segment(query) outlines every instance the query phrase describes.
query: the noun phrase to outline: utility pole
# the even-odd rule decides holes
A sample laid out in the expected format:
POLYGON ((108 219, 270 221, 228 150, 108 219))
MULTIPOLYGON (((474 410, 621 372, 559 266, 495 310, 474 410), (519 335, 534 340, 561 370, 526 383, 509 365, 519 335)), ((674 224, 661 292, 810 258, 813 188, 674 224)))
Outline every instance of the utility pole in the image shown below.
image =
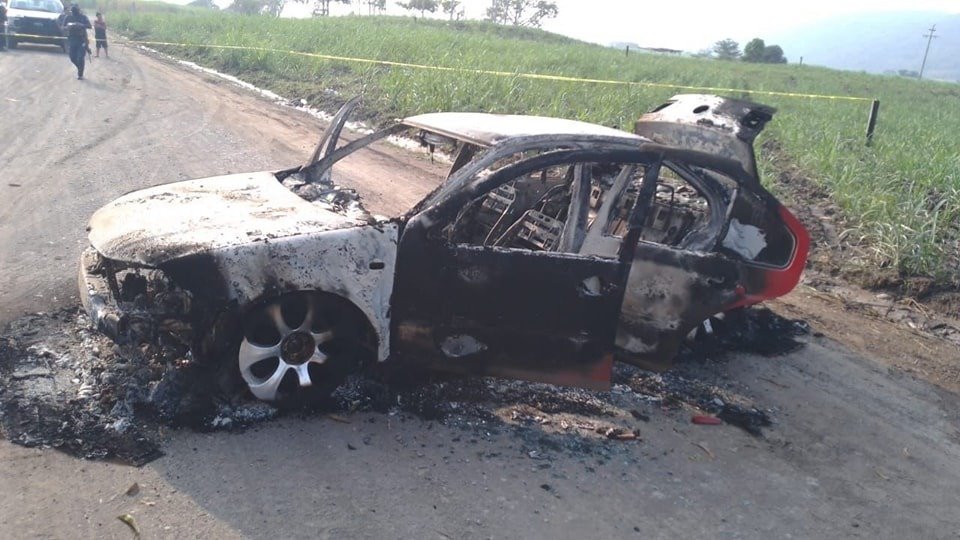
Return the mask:
POLYGON ((936 29, 936 25, 932 25, 932 26, 929 30, 929 34, 922 35, 928 39, 926 47, 918 78, 918 80, 922 80, 924 70, 931 43, 933 38, 940 37, 934 35, 936 29))

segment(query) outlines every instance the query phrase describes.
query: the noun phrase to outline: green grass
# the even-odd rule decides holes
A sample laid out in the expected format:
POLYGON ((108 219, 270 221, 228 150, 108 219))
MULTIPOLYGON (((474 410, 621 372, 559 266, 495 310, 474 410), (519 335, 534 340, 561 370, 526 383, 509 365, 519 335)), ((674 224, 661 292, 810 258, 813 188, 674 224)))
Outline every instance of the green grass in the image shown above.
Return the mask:
MULTIPOLYGON (((136 14, 122 9, 106 14, 113 27, 136 39, 198 44, 238 45, 452 67, 741 89, 748 92, 727 93, 775 106, 780 111, 763 137, 776 139, 786 155, 839 203, 852 227, 844 237, 861 245, 869 255, 869 264, 895 269, 902 275, 923 275, 954 283, 960 279, 957 259, 960 234, 960 85, 917 81, 792 65, 760 65, 620 52, 533 30, 520 31, 483 23, 450 23, 389 17, 348 17, 296 20, 231 15, 199 10, 177 13, 144 13, 142 5, 136 14), (882 104, 873 147, 865 147, 864 134, 869 103, 751 94, 763 90, 879 98, 882 104)), ((224 50, 196 47, 166 47, 165 51, 240 77, 291 98, 304 98, 314 105, 327 106, 362 91, 367 109, 381 118, 444 110, 473 110, 571 117, 629 129, 640 114, 679 91, 673 89, 530 80, 520 78, 431 71, 322 60, 272 52, 224 50)), ((766 173, 773 173, 770 159, 760 159, 766 173)))

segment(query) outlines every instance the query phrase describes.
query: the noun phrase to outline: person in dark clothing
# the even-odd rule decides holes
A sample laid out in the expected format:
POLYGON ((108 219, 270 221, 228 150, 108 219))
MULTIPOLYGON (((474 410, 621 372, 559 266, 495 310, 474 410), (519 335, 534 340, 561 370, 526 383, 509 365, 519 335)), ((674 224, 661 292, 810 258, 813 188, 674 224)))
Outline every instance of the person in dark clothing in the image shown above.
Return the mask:
POLYGON ((6 47, 6 43, 5 24, 7 20, 7 13, 6 6, 4 2, 0 1, 0 51, 4 51, 6 47))
POLYGON ((85 66, 85 57, 87 53, 87 30, 91 28, 91 24, 88 18, 81 13, 79 6, 73 5, 70 10, 70 14, 63 19, 63 27, 67 37, 68 52, 72 63, 77 67, 77 78, 82 80, 85 66))
POLYGON ((70 15, 70 6, 64 6, 62 13, 60 13, 57 19, 57 26, 60 30, 62 35, 65 34, 66 30, 64 26, 66 17, 70 15))
POLYGON ((101 13, 97 11, 96 18, 93 24, 95 34, 96 46, 96 57, 100 57, 100 50, 102 47, 105 57, 109 58, 106 33, 107 25, 101 13))

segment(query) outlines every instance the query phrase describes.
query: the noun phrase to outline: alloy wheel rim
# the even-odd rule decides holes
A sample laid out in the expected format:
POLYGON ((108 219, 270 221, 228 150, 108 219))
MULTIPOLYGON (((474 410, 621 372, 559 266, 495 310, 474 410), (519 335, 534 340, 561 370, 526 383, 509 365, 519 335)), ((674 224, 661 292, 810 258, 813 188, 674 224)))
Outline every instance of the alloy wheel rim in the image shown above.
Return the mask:
POLYGON ((272 325, 272 333, 280 337, 275 343, 257 343, 245 334, 239 350, 238 361, 242 377, 256 398, 267 401, 277 400, 281 390, 281 384, 289 372, 294 371, 299 388, 312 387, 315 382, 309 368, 313 365, 323 365, 329 361, 328 354, 324 352, 325 346, 334 339, 335 334, 332 328, 317 328, 317 310, 314 302, 309 300, 302 320, 295 328, 288 324, 283 311, 283 304, 278 301, 267 306, 259 317, 260 323, 272 325))

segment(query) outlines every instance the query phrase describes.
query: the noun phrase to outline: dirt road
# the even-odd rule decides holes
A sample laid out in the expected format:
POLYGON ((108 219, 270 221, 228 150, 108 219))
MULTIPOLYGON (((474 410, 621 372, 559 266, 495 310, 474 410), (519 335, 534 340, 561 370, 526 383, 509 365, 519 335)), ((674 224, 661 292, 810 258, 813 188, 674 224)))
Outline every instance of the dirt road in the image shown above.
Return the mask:
MULTIPOLYGON (((539 425, 509 430, 509 421, 472 426, 448 425, 403 414, 358 413, 339 417, 285 418, 239 434, 170 431, 162 458, 141 468, 76 459, 51 450, 28 449, 0 440, 0 538, 130 538, 131 531, 117 516, 131 514, 145 538, 244 537, 277 538, 513 538, 808 537, 955 538, 960 535, 960 401, 957 396, 903 371, 933 360, 960 362, 955 348, 878 320, 863 321, 803 287, 774 308, 810 320, 814 330, 803 349, 777 359, 738 354, 691 369, 738 390, 772 413, 774 424, 760 439, 731 426, 693 426, 688 409, 666 409, 651 403, 636 415, 641 441, 583 441, 573 433, 562 446, 539 425), (138 493, 124 494, 136 482, 138 493)), ((75 304, 74 262, 84 242, 84 220, 98 206, 129 190, 180 179, 288 166, 303 161, 319 135, 322 123, 298 111, 281 107, 224 82, 117 46, 110 60, 94 60, 84 81, 76 81, 65 55, 40 48, 0 53, 0 139, 0 326, 27 312, 46 311, 75 304)), ((405 208, 432 186, 416 180, 429 165, 414 157, 402 157, 408 165, 399 173, 370 162, 372 173, 355 179, 373 210, 385 213, 405 208)))

